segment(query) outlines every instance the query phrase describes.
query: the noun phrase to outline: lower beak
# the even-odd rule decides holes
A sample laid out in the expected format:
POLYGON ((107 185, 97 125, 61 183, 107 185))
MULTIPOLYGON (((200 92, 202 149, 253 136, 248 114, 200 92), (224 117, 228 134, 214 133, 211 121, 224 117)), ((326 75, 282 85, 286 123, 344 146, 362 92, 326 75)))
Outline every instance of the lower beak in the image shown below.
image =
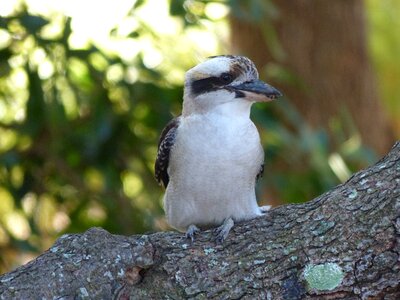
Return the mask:
POLYGON ((244 98, 250 101, 261 102, 266 102, 271 101, 283 95, 280 91, 266 83, 260 80, 255 80, 236 85, 232 85, 229 87, 236 92, 236 98, 244 98))

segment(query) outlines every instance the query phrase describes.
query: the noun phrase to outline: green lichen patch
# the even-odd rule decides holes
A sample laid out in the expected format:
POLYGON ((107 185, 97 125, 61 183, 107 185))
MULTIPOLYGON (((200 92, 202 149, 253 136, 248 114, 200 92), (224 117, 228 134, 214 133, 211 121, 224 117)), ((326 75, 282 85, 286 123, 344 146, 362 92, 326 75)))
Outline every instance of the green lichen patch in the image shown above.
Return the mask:
POLYGON ((355 199, 357 197, 358 193, 356 190, 352 190, 348 197, 351 199, 355 199))
POLYGON ((335 263, 324 263, 326 264, 314 265, 308 265, 306 266, 303 274, 306 281, 310 289, 323 290, 332 290, 339 286, 343 280, 344 274, 340 266, 335 263))

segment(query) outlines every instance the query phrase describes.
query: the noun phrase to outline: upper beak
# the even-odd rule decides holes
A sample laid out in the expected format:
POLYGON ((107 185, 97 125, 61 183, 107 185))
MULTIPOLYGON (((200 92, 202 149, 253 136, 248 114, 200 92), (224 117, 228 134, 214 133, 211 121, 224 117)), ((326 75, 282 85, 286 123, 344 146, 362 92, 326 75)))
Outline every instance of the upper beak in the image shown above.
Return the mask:
POLYGON ((283 95, 280 91, 266 83, 260 80, 255 80, 247 82, 237 85, 231 85, 230 88, 237 92, 237 98, 245 98, 251 101, 262 102, 266 102, 271 101, 283 95))

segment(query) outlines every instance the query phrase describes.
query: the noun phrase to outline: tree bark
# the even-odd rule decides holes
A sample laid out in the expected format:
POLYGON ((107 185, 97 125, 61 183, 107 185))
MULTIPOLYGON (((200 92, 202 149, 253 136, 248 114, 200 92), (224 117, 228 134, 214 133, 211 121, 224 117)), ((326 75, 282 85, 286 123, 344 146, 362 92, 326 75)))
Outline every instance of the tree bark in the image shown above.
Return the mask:
POLYGON ((400 299, 400 142, 398 142, 386 157, 373 166, 352 176, 346 183, 305 204, 284 206, 273 209, 264 216, 250 221, 237 224, 223 244, 219 245, 212 241, 212 231, 200 233, 195 242, 191 244, 181 233, 166 232, 125 237, 111 234, 99 228, 93 228, 82 234, 63 235, 50 249, 31 262, 9 273, 0 276, 0 299, 209 299, 400 299))
MULTIPOLYGON (((286 83, 276 83, 304 117, 309 124, 316 128, 323 127, 329 131, 338 126, 338 120, 348 126, 350 116, 359 132, 363 142, 381 155, 388 151, 394 140, 394 134, 383 108, 378 95, 376 79, 369 58, 366 35, 365 9, 363 0, 314 1, 304 0, 291 1, 273 0, 279 15, 275 19, 266 17, 261 22, 253 23, 231 16, 231 43, 233 52, 247 55, 253 59, 259 68, 271 63, 276 63, 288 70, 296 79, 286 83), (277 49, 271 30, 267 33, 268 26, 272 27, 282 48, 277 49)), ((345 132, 348 136, 352 136, 353 132, 345 132)))

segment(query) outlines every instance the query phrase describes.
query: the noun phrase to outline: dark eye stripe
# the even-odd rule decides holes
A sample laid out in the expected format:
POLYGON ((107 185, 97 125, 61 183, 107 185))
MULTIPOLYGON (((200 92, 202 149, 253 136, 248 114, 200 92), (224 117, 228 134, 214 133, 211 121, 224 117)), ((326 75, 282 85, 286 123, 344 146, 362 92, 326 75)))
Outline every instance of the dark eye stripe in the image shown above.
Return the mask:
POLYGON ((198 95, 204 93, 217 90, 221 87, 230 83, 234 80, 234 78, 232 74, 228 73, 224 73, 219 77, 210 77, 193 81, 191 84, 191 90, 194 95, 198 95))
POLYGON ((219 78, 215 77, 210 77, 202 79, 196 80, 191 83, 191 90, 194 95, 198 95, 206 92, 216 90, 218 87, 219 82, 219 78))

